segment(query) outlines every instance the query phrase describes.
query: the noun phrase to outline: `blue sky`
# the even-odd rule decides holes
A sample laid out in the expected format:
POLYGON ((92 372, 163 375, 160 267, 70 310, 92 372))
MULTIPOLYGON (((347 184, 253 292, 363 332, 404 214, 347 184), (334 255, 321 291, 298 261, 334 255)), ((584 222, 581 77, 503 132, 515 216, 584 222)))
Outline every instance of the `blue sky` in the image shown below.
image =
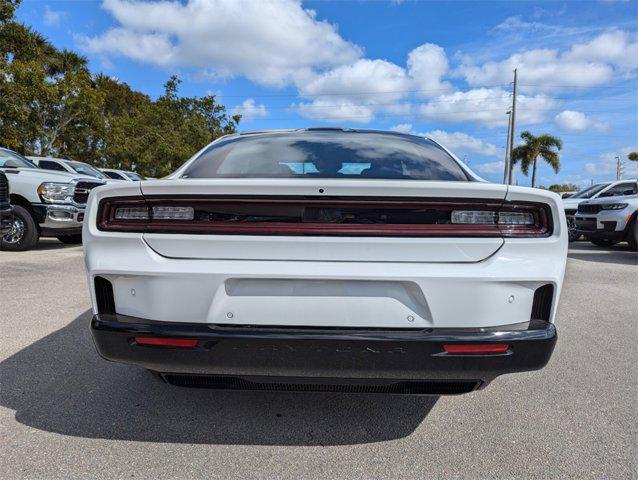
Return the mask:
MULTIPOLYGON (((292 0, 196 0, 169 2, 111 0, 95 1, 45 1, 24 0, 17 17, 48 37, 56 46, 77 49, 89 58, 91 68, 117 78, 156 98, 167 78, 174 73, 183 78, 182 93, 188 95, 214 94, 232 111, 244 114, 241 130, 329 125, 392 129, 430 135, 467 160, 480 175, 492 181, 501 181, 512 68, 519 68, 520 92, 517 115, 517 132, 552 133, 564 139, 561 173, 542 166, 539 173, 540 184, 568 182, 582 185, 615 178, 615 157, 638 149, 638 1, 434 2, 401 1, 299 2, 292 0)), ((625 178, 638 176, 638 166, 625 161, 625 178)), ((518 184, 529 185, 529 178, 517 174, 518 184)))

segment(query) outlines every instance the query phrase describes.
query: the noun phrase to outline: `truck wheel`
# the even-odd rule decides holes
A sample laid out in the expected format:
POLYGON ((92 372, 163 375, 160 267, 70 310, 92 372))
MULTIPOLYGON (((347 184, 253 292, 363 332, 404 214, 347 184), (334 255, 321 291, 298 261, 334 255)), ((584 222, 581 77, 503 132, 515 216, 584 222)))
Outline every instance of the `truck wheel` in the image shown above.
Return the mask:
POLYGON ((568 241, 570 242, 574 242, 580 239, 581 235, 581 234, 577 233, 575 221, 573 217, 569 216, 567 217, 568 233, 568 241))
POLYGON ((571 230, 568 230, 568 238, 569 242, 574 242, 579 240, 581 236, 575 229, 573 230, 569 229, 571 230))
POLYGON ((36 246, 39 238, 39 234, 36 223, 29 211, 25 208, 19 205, 13 205, 13 213, 14 217, 12 230, 1 239, 0 246, 0 250, 13 251, 26 251, 36 246))
POLYGON ((80 234, 76 234, 72 235, 63 235, 55 237, 64 244, 69 245, 81 244, 82 242, 82 235, 80 234))
POLYGON ((588 238, 589 241, 595 245, 602 247, 610 247, 618 243, 618 241, 613 240, 605 238, 588 238))

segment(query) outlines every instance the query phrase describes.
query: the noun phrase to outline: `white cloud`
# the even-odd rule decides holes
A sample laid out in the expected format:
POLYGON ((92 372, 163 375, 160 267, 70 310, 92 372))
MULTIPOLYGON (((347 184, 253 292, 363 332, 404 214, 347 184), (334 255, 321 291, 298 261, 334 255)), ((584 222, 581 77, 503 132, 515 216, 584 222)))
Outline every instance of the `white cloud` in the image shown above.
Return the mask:
POLYGON ((264 104, 256 104, 254 99, 250 98, 245 100, 242 104, 235 107, 231 109, 231 114, 236 115, 238 114, 242 116, 242 121, 249 121, 260 118, 264 118, 268 116, 268 112, 264 104))
POLYGON ((610 63, 614 64, 622 70, 628 71, 638 68, 638 42, 632 41, 630 35, 626 32, 619 30, 604 33, 596 37, 589 42, 581 44, 574 45, 568 53, 564 56, 567 60, 578 61, 596 61, 610 63))
POLYGON ((391 131, 408 134, 418 135, 418 133, 414 130, 413 129, 412 124, 406 123, 402 124, 399 124, 389 128, 390 132, 391 131))
MULTIPOLYGON (((458 92, 442 95, 431 101, 420 106, 419 111, 424 117, 446 122, 472 122, 489 127, 505 126, 508 122, 508 117, 505 113, 511 109, 511 98, 509 92, 499 88, 478 88, 463 92, 458 92)), ((548 112, 558 106, 557 101, 543 94, 536 95, 519 95, 517 99, 517 124, 520 125, 540 123, 544 120, 548 112)))
POLYGON ((499 148, 492 144, 467 134, 460 132, 448 132, 440 130, 435 130, 425 134, 429 137, 440 143, 447 148, 456 153, 465 153, 476 154, 489 157, 497 157, 501 155, 499 148))
POLYGON ((66 13, 62 11, 57 11, 53 10, 46 4, 44 11, 43 21, 45 25, 52 26, 59 26, 62 19, 66 13))
POLYGON ((335 26, 317 19, 313 10, 303 8, 298 0, 191 0, 186 3, 113 0, 104 0, 103 6, 120 24, 98 36, 84 39, 84 48, 90 52, 106 55, 120 55, 153 64, 174 67, 179 66, 200 68, 217 77, 229 77, 242 75, 255 82, 263 85, 280 86, 309 77, 317 70, 351 63, 362 55, 361 48, 345 40, 339 35, 335 26))
POLYGON ((495 27, 494 30, 498 32, 502 32, 511 33, 509 32, 519 33, 524 30, 536 32, 557 32, 562 31, 564 27, 554 26, 556 25, 550 25, 540 22, 532 21, 532 22, 523 20, 522 16, 511 16, 506 19, 495 27))
POLYGON ((485 174, 504 174, 504 161, 496 161, 477 165, 472 168, 480 173, 485 174))
POLYGON ((593 120, 581 112, 569 110, 564 110, 556 115, 554 119, 557 126, 560 130, 575 131, 583 131, 588 129, 605 130, 609 127, 606 123, 593 120))
POLYGON ((442 77, 446 76, 449 66, 445 50, 436 44, 426 43, 416 48, 409 53, 407 63, 409 75, 413 78, 414 83, 417 88, 419 96, 429 97, 434 95, 443 93, 452 89, 451 85, 447 82, 442 81, 442 77))
POLYGON ((501 155, 499 148, 492 144, 462 132, 449 132, 441 130, 436 130, 425 133, 418 133, 413 129, 412 124, 406 123, 393 126, 390 130, 402 133, 424 136, 434 140, 458 155, 467 154, 475 154, 488 157, 493 156, 497 157, 501 155))
MULTIPOLYGON (((516 53, 501 61, 489 61, 479 65, 469 57, 465 57, 461 66, 456 70, 456 74, 462 76, 472 87, 508 84, 512 81, 512 71, 518 67, 519 82, 524 91, 536 90, 541 91, 550 87, 561 86, 567 88, 574 85, 588 87, 603 85, 612 79, 616 71, 629 72, 638 68, 638 44, 629 33, 619 30, 599 34, 589 42, 572 45, 570 49, 562 51, 555 49, 537 49, 516 53)), ((511 29, 516 30, 522 28, 541 30, 560 31, 561 27, 548 26, 537 22, 523 22, 520 17, 511 17, 496 28, 502 31, 511 29)))
POLYGON ((327 121, 338 121, 342 120, 361 123, 367 123, 373 119, 375 111, 391 107, 396 109, 396 105, 411 87, 411 80, 404 69, 390 62, 379 60, 361 59, 350 65, 341 66, 317 75, 305 83, 298 86, 300 97, 317 97, 309 102, 303 102, 293 106, 303 115, 309 118, 327 121))
POLYGON ((638 177, 638 162, 629 161, 626 156, 633 151, 638 151, 638 144, 630 147, 626 147, 614 152, 608 152, 601 154, 598 161, 594 162, 585 163, 585 171, 590 174, 595 175, 604 175, 615 179, 617 164, 616 156, 619 156, 623 165, 623 178, 625 179, 638 177))
POLYGON ((518 68, 518 79, 523 90, 543 90, 544 85, 564 85, 595 86, 605 84, 613 77, 613 67, 605 63, 583 60, 567 59, 554 49, 537 49, 521 53, 517 53, 502 61, 491 61, 480 65, 476 65, 466 62, 459 67, 458 71, 471 86, 505 85, 511 83, 514 69, 518 68))

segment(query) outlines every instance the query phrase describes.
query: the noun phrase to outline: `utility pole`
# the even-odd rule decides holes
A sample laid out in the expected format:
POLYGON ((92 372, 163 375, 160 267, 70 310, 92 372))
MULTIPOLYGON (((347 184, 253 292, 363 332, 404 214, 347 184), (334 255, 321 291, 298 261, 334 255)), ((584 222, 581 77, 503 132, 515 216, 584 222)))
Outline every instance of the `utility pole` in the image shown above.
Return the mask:
POLYGON ((512 106, 510 118, 511 123, 509 145, 509 157, 510 159, 508 169, 508 179, 507 183, 511 185, 512 177, 512 172, 513 168, 512 155, 513 147, 515 136, 515 129, 517 89, 517 69, 514 69, 514 76, 513 91, 512 106))
POLYGON ((510 141, 511 119, 511 111, 507 111, 507 115, 509 115, 508 120, 507 140, 506 142, 505 153, 504 172, 503 183, 507 185, 509 183, 508 178, 510 159, 510 141))
POLYGON ((620 181, 622 178, 622 165, 621 161, 620 156, 616 156, 615 158, 617 162, 616 181, 620 181))

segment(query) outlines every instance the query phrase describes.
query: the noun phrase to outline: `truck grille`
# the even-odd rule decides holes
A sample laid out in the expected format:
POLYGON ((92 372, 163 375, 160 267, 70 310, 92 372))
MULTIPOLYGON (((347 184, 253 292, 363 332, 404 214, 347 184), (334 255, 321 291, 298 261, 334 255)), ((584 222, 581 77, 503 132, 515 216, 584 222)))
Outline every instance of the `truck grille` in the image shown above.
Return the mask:
POLYGON ((7 178, 5 174, 1 172, 0 173, 0 204, 4 204, 9 202, 9 186, 7 178))
POLYGON ((580 204, 578 207, 578 213, 598 213, 600 210, 600 205, 592 204, 580 204))
POLYGON ((82 181, 77 183, 73 199, 75 203, 82 204, 86 204, 89 195, 91 190, 96 187, 103 185, 103 183, 97 182, 82 181))

